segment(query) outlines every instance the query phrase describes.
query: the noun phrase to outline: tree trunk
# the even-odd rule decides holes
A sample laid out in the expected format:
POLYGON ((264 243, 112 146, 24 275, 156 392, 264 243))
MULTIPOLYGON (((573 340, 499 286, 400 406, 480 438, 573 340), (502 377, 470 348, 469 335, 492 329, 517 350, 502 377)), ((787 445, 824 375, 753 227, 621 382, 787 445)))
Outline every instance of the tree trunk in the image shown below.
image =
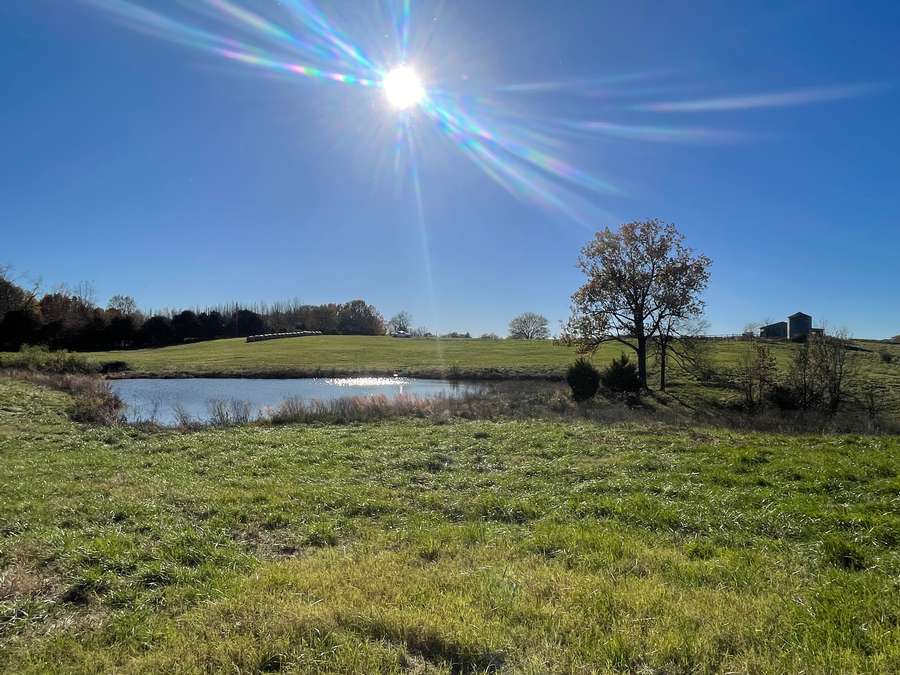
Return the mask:
POLYGON ((647 361, 646 357, 647 345, 647 340, 645 336, 637 336, 637 347, 638 369, 640 384, 643 389, 647 389, 647 361))
POLYGON ((666 372, 668 343, 667 339, 661 338, 660 343, 660 391, 666 391, 666 372))

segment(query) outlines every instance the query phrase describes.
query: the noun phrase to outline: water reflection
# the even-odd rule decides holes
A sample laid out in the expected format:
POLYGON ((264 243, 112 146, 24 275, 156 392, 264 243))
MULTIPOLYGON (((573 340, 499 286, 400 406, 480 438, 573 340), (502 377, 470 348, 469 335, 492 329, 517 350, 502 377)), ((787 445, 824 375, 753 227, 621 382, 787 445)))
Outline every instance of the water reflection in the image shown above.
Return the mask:
POLYGON ((284 401, 291 399, 328 401, 346 397, 379 395, 394 398, 402 395, 425 398, 460 395, 479 389, 477 384, 440 380, 397 377, 353 377, 349 378, 303 378, 281 379, 244 378, 123 379, 111 381, 112 390, 126 403, 125 417, 130 422, 143 422, 150 421, 165 425, 176 425, 179 418, 185 416, 198 421, 207 421, 222 402, 239 403, 242 410, 249 410, 253 418, 268 408, 274 408, 284 401))

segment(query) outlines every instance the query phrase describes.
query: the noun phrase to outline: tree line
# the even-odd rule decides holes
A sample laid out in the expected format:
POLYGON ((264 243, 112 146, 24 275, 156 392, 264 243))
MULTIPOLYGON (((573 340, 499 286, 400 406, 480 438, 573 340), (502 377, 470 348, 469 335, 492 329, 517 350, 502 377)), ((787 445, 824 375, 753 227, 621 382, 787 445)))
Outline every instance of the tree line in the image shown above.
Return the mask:
MULTIPOLYGON (((93 288, 87 283, 72 288, 61 286, 47 293, 40 294, 39 286, 14 277, 10 268, 0 267, 0 351, 17 351, 24 345, 39 345, 54 349, 88 351, 169 346, 196 341, 295 331, 314 331, 335 335, 364 335, 405 334, 416 337, 472 338, 468 332, 452 332, 436 335, 424 327, 413 328, 411 315, 403 310, 387 321, 374 306, 359 298, 345 303, 305 304, 297 300, 244 305, 236 303, 200 309, 173 309, 141 311, 131 296, 114 294, 104 308, 96 303, 93 288)), ((543 315, 527 312, 514 318, 509 325, 510 339, 546 339, 550 337, 547 319, 543 315)), ((486 333, 480 339, 500 340, 496 334, 486 333)))
POLYGON ((74 289, 60 288, 44 295, 19 283, 5 270, 0 270, 0 350, 17 351, 24 345, 44 345, 50 348, 89 351, 165 346, 228 337, 243 337, 262 333, 300 330, 319 331, 325 334, 382 335, 387 331, 384 319, 374 306, 358 299, 343 303, 311 305, 292 302, 247 306, 237 304, 201 309, 169 310, 146 313, 139 311, 133 297, 113 295, 106 307, 97 306, 87 285, 74 289))

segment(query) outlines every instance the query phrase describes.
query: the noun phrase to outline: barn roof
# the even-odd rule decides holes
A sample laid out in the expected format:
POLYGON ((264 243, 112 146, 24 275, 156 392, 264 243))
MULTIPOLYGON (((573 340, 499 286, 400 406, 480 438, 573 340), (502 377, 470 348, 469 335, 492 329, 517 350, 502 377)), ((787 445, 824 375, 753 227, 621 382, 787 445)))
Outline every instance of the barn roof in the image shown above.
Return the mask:
POLYGON ((799 317, 812 318, 811 316, 802 312, 796 312, 796 313, 789 316, 788 318, 795 318, 799 317))

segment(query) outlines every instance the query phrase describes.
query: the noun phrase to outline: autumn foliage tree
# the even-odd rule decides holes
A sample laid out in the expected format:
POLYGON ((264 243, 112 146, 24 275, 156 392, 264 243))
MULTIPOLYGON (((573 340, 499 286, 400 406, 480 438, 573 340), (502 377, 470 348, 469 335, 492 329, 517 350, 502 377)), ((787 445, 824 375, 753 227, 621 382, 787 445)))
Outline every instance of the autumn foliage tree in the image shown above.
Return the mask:
POLYGON ((654 220, 625 223, 616 232, 607 228, 599 232, 582 250, 578 265, 586 277, 586 283, 572 295, 573 304, 572 313, 566 332, 569 339, 576 343, 582 353, 594 352, 602 342, 617 340, 636 352, 639 378, 643 388, 647 386, 647 346, 671 325, 699 316, 702 312, 703 302, 700 296, 708 284, 710 260, 706 256, 696 255, 684 245, 684 238, 673 225, 654 220))

